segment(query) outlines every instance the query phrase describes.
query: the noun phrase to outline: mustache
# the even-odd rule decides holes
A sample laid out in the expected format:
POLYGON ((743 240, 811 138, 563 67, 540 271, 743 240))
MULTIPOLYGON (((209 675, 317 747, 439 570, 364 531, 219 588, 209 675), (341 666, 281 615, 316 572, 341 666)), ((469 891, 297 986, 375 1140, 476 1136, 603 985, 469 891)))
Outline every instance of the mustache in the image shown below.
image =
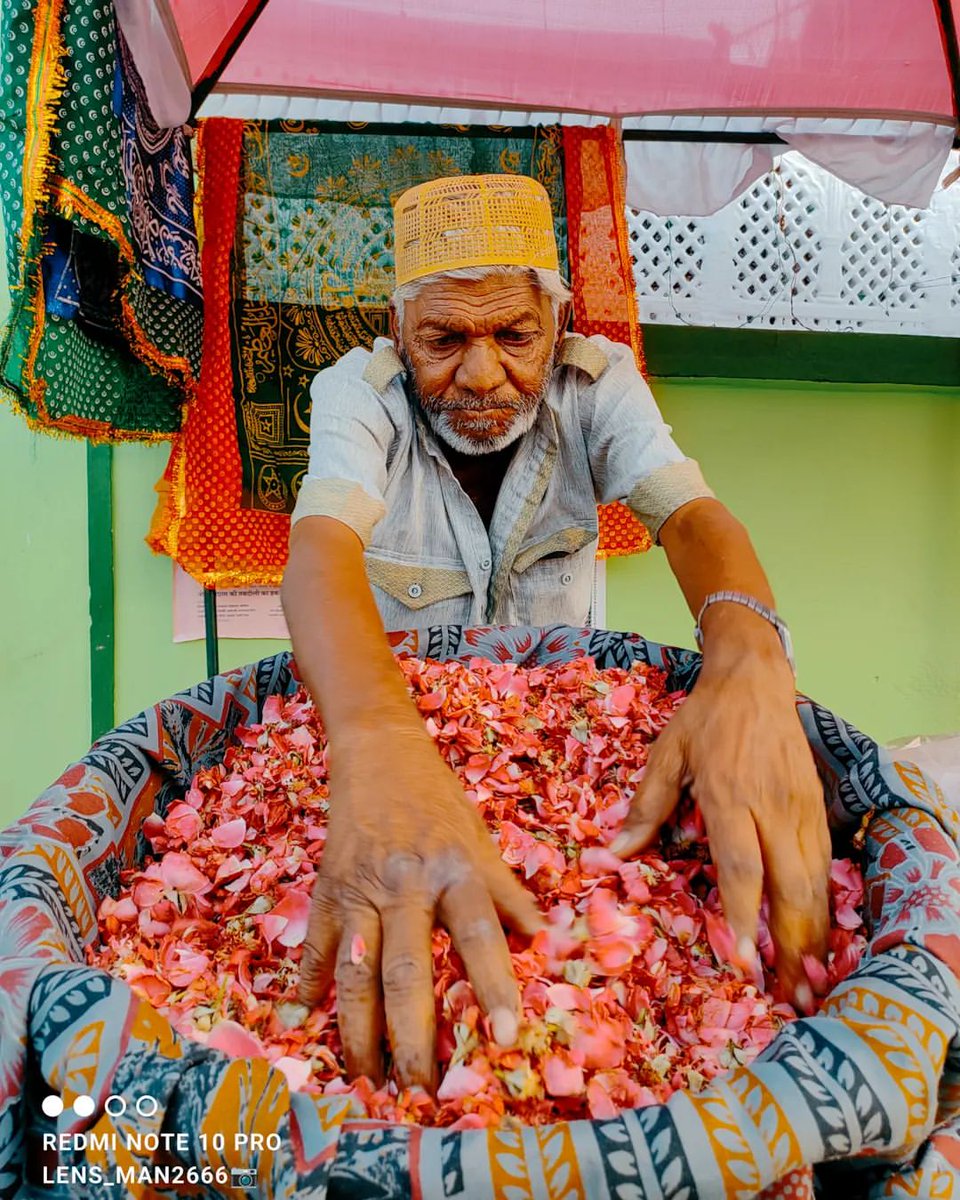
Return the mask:
POLYGON ((522 396, 519 401, 515 398, 510 399, 506 398, 501 399, 494 395, 487 394, 481 397, 471 392, 452 397, 437 395, 430 395, 423 398, 434 411, 467 411, 480 414, 497 410, 521 411, 540 398, 536 393, 522 396))
POLYGON ((525 414, 543 402, 549 389, 554 362, 552 354, 546 365, 540 385, 535 391, 511 394, 498 392, 481 394, 458 390, 453 396, 438 394, 426 394, 422 392, 417 381, 414 365, 405 347, 400 346, 400 356, 406 370, 408 382, 415 398, 422 408, 437 414, 461 411, 468 411, 479 414, 495 410, 509 410, 516 415, 525 414))

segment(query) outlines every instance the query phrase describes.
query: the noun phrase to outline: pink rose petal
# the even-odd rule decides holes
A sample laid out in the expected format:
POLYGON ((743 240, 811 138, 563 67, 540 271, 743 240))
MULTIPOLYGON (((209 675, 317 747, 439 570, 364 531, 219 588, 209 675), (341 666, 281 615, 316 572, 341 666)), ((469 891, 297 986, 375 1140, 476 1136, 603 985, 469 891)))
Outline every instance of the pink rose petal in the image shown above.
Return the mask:
POLYGON ((442 1101, 454 1100, 482 1092, 486 1086, 487 1081, 482 1075, 465 1065, 461 1064, 448 1070, 437 1092, 437 1098, 442 1101))
POLYGON ((548 1094, 557 1097, 573 1096, 582 1094, 585 1088, 583 1068, 570 1060, 568 1056, 556 1053, 545 1055, 541 1065, 545 1088, 548 1094))
POLYGON ((223 1020, 214 1026, 206 1042, 207 1046, 221 1051, 233 1057, 248 1058, 267 1058, 264 1047, 257 1037, 232 1020, 223 1020))
POLYGON ((167 979, 177 988, 186 988, 209 969, 210 961, 209 956, 186 946, 170 946, 163 956, 163 969, 167 979))
POLYGON ((160 865, 161 874, 166 887, 189 895, 199 895, 209 890, 212 885, 187 855, 178 852, 170 851, 164 855, 160 865))
POLYGON ((164 822, 164 830, 170 836, 189 842, 195 839, 202 829, 202 821, 196 809, 184 802, 179 802, 171 805, 166 814, 164 822))
POLYGON ((215 875, 214 882, 217 883, 234 879, 248 868, 248 864, 241 860, 235 855, 229 855, 219 866, 215 875))
POLYGON ((620 715, 627 715, 636 696, 636 688, 631 685, 623 685, 612 690, 606 698, 606 711, 620 715))
POLYGON ((311 1078, 312 1072, 310 1063, 301 1059, 297 1059, 291 1056, 284 1056, 274 1061, 273 1066, 282 1071, 285 1076, 290 1090, 294 1092, 302 1091, 311 1078))
POLYGON ((165 833, 165 824, 163 819, 157 813, 150 813, 144 820, 141 825, 141 830, 146 838, 152 841, 165 833))
POLYGON ((215 845, 222 849, 233 849, 239 847, 245 840, 247 833, 246 821, 242 818, 238 818, 223 824, 212 830, 210 836, 215 845))
POLYGON ((310 898, 307 892, 290 890, 270 912, 262 917, 262 928, 268 941, 279 941, 281 945, 292 948, 301 945, 306 936, 310 909, 310 898))
POLYGON ((579 860, 581 869, 586 875, 601 876, 618 872, 623 864, 622 860, 605 847, 587 847, 580 851, 579 860))
POLYGON ((720 963, 733 963, 736 958, 736 946, 734 933, 728 922, 721 916, 709 911, 705 911, 705 920, 708 939, 714 954, 720 963))

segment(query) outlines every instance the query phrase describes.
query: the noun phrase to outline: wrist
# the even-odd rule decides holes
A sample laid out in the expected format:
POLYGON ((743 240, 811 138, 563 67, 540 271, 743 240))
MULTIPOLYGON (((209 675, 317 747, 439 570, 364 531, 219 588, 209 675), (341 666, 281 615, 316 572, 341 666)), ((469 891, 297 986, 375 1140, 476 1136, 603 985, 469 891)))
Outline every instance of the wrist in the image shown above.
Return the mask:
POLYGON ((338 723, 336 736, 329 734, 331 746, 342 746, 355 750, 362 748, 369 752, 375 750, 379 745, 392 746, 399 741, 431 741, 420 714, 411 701, 405 703, 375 708, 338 723))
POLYGON ((789 629, 772 607, 750 594, 732 590, 721 590, 707 595, 699 610, 695 630, 696 643, 703 650, 705 663, 721 656, 717 651, 718 643, 724 653, 722 657, 750 655, 764 658, 774 654, 785 662, 794 677, 796 672, 789 629))
POLYGON ((733 668, 752 667, 772 670, 788 679, 792 687, 794 679, 793 667, 776 627, 760 614, 740 604, 725 602, 717 602, 709 607, 703 614, 700 626, 702 633, 703 673, 728 672, 733 668))

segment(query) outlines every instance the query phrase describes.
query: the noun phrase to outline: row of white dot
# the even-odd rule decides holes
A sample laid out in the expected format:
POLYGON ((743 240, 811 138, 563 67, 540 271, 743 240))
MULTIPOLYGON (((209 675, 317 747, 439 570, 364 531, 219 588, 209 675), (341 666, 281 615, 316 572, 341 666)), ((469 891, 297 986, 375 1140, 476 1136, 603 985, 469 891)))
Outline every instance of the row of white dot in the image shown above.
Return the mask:
MULTIPOLYGON (((73 1100, 72 1109, 75 1115, 82 1118, 90 1117, 97 1107, 93 1097, 81 1093, 73 1100)), ((54 1094, 48 1094, 41 1103, 41 1108, 44 1114, 51 1118, 59 1117, 66 1108, 61 1097, 54 1094)), ((141 1116, 147 1117, 155 1115, 160 1107, 155 1097, 146 1095, 137 1098, 135 1105, 137 1113, 141 1116)), ((110 1115, 116 1116, 121 1115, 126 1111, 127 1103, 124 1097, 116 1095, 109 1095, 104 1102, 104 1109, 110 1115)))

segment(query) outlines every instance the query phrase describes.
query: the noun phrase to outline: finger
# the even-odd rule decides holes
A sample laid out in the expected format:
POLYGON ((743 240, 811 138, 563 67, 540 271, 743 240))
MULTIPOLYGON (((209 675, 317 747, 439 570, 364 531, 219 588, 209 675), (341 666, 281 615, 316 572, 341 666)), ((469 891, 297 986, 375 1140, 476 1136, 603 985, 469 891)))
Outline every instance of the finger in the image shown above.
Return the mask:
POLYGON ((824 961, 828 949, 830 928, 830 875, 832 863, 832 848, 826 814, 818 790, 818 803, 811 816, 810 821, 805 821, 801 828, 801 842, 804 848, 804 857, 810 868, 810 876, 813 893, 812 910, 813 940, 808 950, 824 961))
MULTIPOLYGON (((814 864, 813 880, 815 887, 815 900, 820 914, 818 936, 824 955, 829 941, 830 923, 829 903, 830 891, 830 879, 833 856, 833 849, 828 816, 827 801, 819 775, 814 767, 812 811, 815 815, 812 819, 812 837, 808 831, 804 835, 814 843, 808 853, 808 860, 814 864)), ((811 826, 805 823, 802 832, 809 830, 811 826)))
POLYGON ((399 1082, 402 1087, 422 1087, 433 1093, 436 1086, 435 1029, 436 1022, 432 972, 431 937, 434 917, 426 898, 416 898, 381 910, 383 945, 381 971, 387 1029, 399 1082))
POLYGON ((805 761, 798 766, 796 776, 799 781, 796 794, 796 801, 791 807, 798 815, 799 832, 804 857, 810 869, 810 875, 814 890, 817 938, 825 954, 829 933, 829 883, 833 852, 828 816, 828 801, 812 750, 806 744, 803 749, 805 761))
POLYGON ((752 964, 756 957, 756 939, 764 876, 764 865, 756 826, 749 810, 731 802, 717 804, 715 796, 705 809, 719 815, 707 827, 711 856, 716 867, 718 884, 724 914, 734 934, 737 957, 742 964, 752 964))
POLYGON ((684 756, 679 738, 662 735, 651 750, 643 777, 632 799, 627 816, 620 831, 610 846, 611 851, 621 857, 627 857, 643 849, 653 841, 679 801, 685 767, 684 756))
POLYGON ((810 856, 810 835, 803 831, 781 825, 777 833, 761 827, 761 842, 766 870, 766 882, 770 905, 770 930, 777 956, 777 975, 786 993, 802 1011, 810 1012, 813 1005, 813 992, 803 958, 809 957, 822 962, 826 952, 829 926, 828 883, 815 849, 813 861, 810 856))
POLYGON ((338 949, 335 977, 337 989, 337 1018, 348 1076, 352 1079, 360 1075, 366 1075, 379 1086, 384 1080, 382 1045, 384 1027, 380 969, 382 940, 379 915, 374 908, 352 908, 344 914, 343 934, 338 949))
POLYGON ((484 855, 482 863, 483 880, 488 895, 501 919, 517 932, 531 937, 545 927, 545 920, 531 892, 525 888, 500 857, 495 847, 490 842, 490 855, 484 855))
POLYGON ((803 955, 811 952, 815 942, 814 893, 808 865, 804 858, 801 840, 796 827, 782 827, 775 836, 763 836, 763 848, 770 913, 770 930, 776 951, 777 976, 786 994, 802 1011, 810 1011, 813 1003, 813 993, 803 963, 803 955))
POLYGON ((439 913, 463 962, 480 1005, 490 1018, 494 1039, 502 1046, 515 1046, 519 1028, 519 992, 508 948, 493 901, 480 880, 468 879, 449 888, 441 898, 439 913))
POLYGON ((311 909, 301 962, 298 995, 299 1002, 313 1007, 320 1002, 333 980, 338 946, 341 932, 338 905, 327 893, 325 880, 319 875, 314 884, 311 899, 311 909))

